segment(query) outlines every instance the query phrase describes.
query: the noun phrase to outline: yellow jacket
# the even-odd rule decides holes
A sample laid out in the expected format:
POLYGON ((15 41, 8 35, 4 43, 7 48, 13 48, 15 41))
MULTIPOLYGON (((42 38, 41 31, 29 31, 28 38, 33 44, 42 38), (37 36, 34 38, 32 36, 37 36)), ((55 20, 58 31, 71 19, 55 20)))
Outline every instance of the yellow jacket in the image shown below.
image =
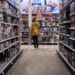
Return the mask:
POLYGON ((31 34, 32 36, 39 35, 40 30, 39 25, 39 23, 37 22, 33 22, 31 28, 31 34))

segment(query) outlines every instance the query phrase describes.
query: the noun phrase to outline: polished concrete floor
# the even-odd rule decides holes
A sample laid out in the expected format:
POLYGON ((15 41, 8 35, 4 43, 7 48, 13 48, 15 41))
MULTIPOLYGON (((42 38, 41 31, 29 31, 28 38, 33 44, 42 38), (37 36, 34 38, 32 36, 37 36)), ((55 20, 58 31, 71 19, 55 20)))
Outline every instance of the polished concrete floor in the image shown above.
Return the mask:
POLYGON ((42 45, 38 48, 40 49, 34 49, 32 45, 32 47, 26 46, 22 45, 24 46, 20 46, 22 47, 20 48, 24 50, 23 53, 16 63, 7 74, 8 75, 72 75, 70 73, 65 66, 58 56, 56 52, 56 49, 58 49, 58 46, 53 45, 49 46, 51 45, 42 45))

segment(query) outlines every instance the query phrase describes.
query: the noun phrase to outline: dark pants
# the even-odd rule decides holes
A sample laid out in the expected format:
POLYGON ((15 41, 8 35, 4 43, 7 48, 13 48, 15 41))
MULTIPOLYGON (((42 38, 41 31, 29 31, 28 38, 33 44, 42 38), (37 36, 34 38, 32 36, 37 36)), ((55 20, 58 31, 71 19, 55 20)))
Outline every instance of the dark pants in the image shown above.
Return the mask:
POLYGON ((36 35, 37 36, 32 36, 33 42, 35 48, 38 48, 38 36, 36 35))

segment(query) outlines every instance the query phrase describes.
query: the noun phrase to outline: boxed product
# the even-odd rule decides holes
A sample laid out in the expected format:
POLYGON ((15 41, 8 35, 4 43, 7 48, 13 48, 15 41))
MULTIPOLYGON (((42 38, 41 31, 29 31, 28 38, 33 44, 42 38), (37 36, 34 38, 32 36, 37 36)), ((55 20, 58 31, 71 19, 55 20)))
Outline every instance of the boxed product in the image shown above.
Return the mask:
POLYGON ((0 22, 3 22, 3 15, 0 11, 0 22))
POLYGON ((1 43, 0 46, 1 46, 1 50, 4 49, 4 43, 1 43))
POLYGON ((14 22, 12 23, 16 24, 17 23, 17 19, 14 19, 14 22))
POLYGON ((8 49, 4 52, 5 60, 6 61, 8 62, 9 61, 10 53, 8 49))
POLYGON ((15 51, 15 47, 11 47, 13 48, 10 48, 10 58, 14 57, 16 53, 15 51))
POLYGON ((8 23, 11 23, 11 17, 9 15, 7 18, 8 23))
POLYGON ((3 12, 3 21, 6 22, 7 22, 7 16, 6 12, 3 12))
POLYGON ((8 27, 7 30, 7 38, 11 37, 11 27, 8 27))
POLYGON ((71 36, 74 37, 75 37, 75 30, 71 30, 71 36))
POLYGON ((3 8, 2 3, 2 1, 0 0, 0 9, 2 9, 3 8))
POLYGON ((72 2, 70 7, 71 19, 72 22, 75 22, 75 15, 71 15, 74 13, 75 13, 75 1, 73 2, 72 2))
POLYGON ((70 6, 70 11, 71 13, 75 12, 75 1, 73 1, 70 6))
POLYGON ((16 48, 16 54, 19 50, 20 48, 20 44, 21 43, 17 44, 15 50, 16 48))
POLYGON ((7 34, 6 30, 2 30, 1 37, 2 35, 1 39, 6 39, 7 38, 7 34))
POLYGON ((2 4, 3 6, 2 5, 3 9, 6 9, 7 5, 6 7, 7 3, 6 5, 7 2, 5 1, 4 0, 2 4))
POLYGON ((7 41, 5 43, 5 47, 8 47, 10 43, 11 42, 7 41))
POLYGON ((68 0, 63 0, 63 6, 65 6, 68 2, 68 0))

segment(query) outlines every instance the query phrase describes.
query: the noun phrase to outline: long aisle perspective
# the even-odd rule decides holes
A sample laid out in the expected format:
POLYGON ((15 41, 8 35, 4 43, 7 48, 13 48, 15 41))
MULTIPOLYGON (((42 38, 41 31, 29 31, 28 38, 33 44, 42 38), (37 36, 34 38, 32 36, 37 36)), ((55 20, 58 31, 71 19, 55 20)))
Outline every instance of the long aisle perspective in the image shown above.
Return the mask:
POLYGON ((16 63, 11 69, 11 70, 8 71, 7 75, 71 75, 69 71, 67 69, 64 64, 60 59, 57 54, 56 49, 58 49, 58 46, 54 45, 48 46, 50 45, 41 45, 38 49, 34 49, 32 45, 31 49, 29 49, 29 46, 26 46, 24 45, 20 47, 24 50, 23 53, 16 63))

